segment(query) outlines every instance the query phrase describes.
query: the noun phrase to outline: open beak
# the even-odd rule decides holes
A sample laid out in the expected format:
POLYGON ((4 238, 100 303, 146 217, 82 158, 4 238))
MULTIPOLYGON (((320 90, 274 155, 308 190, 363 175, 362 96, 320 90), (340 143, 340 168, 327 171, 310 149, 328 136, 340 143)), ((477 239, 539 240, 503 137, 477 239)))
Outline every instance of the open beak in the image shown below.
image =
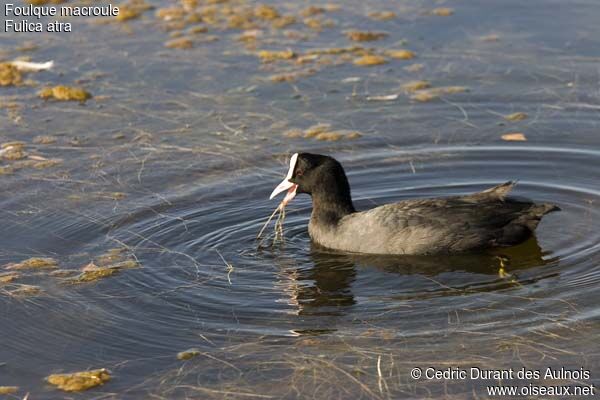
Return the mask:
POLYGON ((291 182, 290 183, 287 179, 283 181, 275 188, 270 197, 271 200, 276 196, 284 191, 288 191, 282 202, 285 206, 296 196, 296 192, 298 185, 291 182))
POLYGON ((290 181, 293 175, 298 155, 296 152, 290 159, 290 167, 287 174, 285 179, 274 189, 269 198, 272 199, 279 194, 287 190, 288 192, 285 197, 283 201, 282 200, 283 205, 287 205, 295 196, 298 185, 290 181))
POLYGON ((284 179, 273 191, 270 196, 270 199, 272 199, 279 194, 287 190, 291 189, 295 190, 295 186, 298 186, 292 182, 291 182, 286 179, 284 179))

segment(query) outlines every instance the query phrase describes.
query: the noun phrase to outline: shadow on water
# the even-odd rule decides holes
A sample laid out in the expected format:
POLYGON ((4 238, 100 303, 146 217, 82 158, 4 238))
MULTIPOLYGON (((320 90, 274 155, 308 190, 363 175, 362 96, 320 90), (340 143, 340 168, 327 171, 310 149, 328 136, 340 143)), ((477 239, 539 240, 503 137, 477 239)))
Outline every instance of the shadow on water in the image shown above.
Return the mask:
MULTIPOLYGON (((529 270, 559 263, 560 257, 551 255, 540 247, 536 237, 532 236, 527 241, 512 247, 492 249, 486 252, 454 255, 400 256, 351 254, 336 252, 311 243, 310 256, 312 267, 294 271, 293 279, 297 281, 295 297, 300 315, 340 316, 357 303, 352 287, 357 277, 357 270, 373 270, 384 273, 387 280, 396 280, 411 275, 420 276, 437 283, 436 277, 446 273, 460 273, 461 281, 451 286, 439 282, 438 290, 418 291, 413 294, 392 294, 391 299, 398 300, 416 300, 442 296, 462 295, 480 292, 490 292, 534 283, 538 280, 558 276, 558 272, 538 273, 531 277, 525 276, 521 278, 521 274, 529 270)), ((329 330, 319 331, 310 330, 302 334, 329 333, 329 330)), ((289 270, 289 264, 282 268, 289 270)))

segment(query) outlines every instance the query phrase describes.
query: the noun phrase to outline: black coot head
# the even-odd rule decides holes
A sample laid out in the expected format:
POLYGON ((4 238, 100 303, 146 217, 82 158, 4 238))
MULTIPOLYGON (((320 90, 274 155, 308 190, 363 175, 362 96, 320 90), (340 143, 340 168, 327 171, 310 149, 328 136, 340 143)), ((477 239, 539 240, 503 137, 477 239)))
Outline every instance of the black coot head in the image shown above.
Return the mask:
POLYGON ((337 185, 347 186, 347 180, 343 169, 340 163, 332 157, 322 155, 306 153, 299 153, 295 167, 290 181, 298 185, 297 193, 302 193, 313 194, 314 192, 336 190, 337 185))
POLYGON ((314 197, 330 198, 334 201, 350 201, 350 187, 344 171, 340 163, 332 157, 317 154, 305 153, 296 153, 291 157, 289 169, 286 177, 272 193, 271 198, 284 191, 289 191, 283 203, 286 204, 298 193, 306 193, 314 197))

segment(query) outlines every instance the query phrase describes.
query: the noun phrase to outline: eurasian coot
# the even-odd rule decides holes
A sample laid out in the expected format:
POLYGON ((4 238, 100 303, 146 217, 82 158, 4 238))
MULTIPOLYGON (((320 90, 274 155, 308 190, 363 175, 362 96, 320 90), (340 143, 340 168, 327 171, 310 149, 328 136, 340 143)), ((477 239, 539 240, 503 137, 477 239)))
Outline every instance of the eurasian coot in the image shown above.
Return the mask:
POLYGON ((444 198, 409 200, 383 205, 369 210, 357 212, 353 205, 348 181, 343 168, 337 160, 329 156, 305 153, 295 153, 291 158, 287 176, 275 189, 271 195, 271 199, 283 191, 288 191, 283 201, 284 205, 300 193, 308 193, 312 198, 312 213, 308 228, 311 239, 316 243, 327 248, 350 252, 377 254, 409 254, 414 255, 427 254, 456 253, 517 244, 530 237, 543 216, 550 212, 560 210, 557 206, 550 204, 535 204, 529 200, 506 197, 516 183, 508 182, 478 193, 444 198))

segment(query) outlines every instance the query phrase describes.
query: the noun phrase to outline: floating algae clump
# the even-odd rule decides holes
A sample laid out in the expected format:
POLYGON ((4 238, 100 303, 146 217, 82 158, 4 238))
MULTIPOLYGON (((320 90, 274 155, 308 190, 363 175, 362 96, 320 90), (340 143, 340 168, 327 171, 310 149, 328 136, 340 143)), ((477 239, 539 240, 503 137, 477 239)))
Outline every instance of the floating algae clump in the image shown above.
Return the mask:
POLYGON ((189 49, 193 48, 193 42, 191 39, 183 37, 184 38, 180 38, 168 41, 165 43, 165 47, 169 48, 178 49, 189 49))
POLYGON ((47 135, 40 135, 35 137, 34 137, 32 141, 36 144, 52 144, 56 142, 57 138, 53 136, 47 135))
POLYGON ((281 29, 293 24, 297 22, 295 16, 291 16, 287 15, 289 16, 282 16, 272 20, 272 25, 274 28, 281 29))
POLYGON ((327 10, 323 7, 313 6, 309 6, 309 7, 301 11, 301 15, 306 17, 321 14, 325 12, 327 10))
POLYGON ((9 273, 0 273, 0 284, 3 284, 10 283, 19 278, 21 276, 20 275, 16 273, 11 272, 9 273))
POLYGON ((354 60, 354 64, 360 66, 374 66, 383 64, 387 63, 387 61, 384 57, 376 55, 366 55, 354 60))
POLYGON ((204 26, 196 26, 191 28, 190 27, 189 33, 193 34, 197 34, 204 33, 208 32, 208 28, 204 26))
POLYGON ((183 5, 186 10, 191 10, 197 7, 198 5, 198 0, 181 0, 182 5, 183 5))
POLYGON ((90 93, 81 88, 76 87, 60 86, 56 86, 42 89, 39 93, 39 97, 46 99, 53 99, 61 101, 77 101, 84 102, 93 96, 90 93))
POLYGON ((279 17, 279 13, 278 12, 274 7, 267 5, 262 4, 257 6, 254 10, 254 15, 258 18, 266 20, 271 20, 275 19, 279 17))
POLYGON ((384 38, 389 35, 387 33, 379 32, 352 31, 346 32, 346 35, 350 40, 355 41, 361 42, 366 41, 373 41, 378 40, 384 38))
POLYGON ((416 91, 430 88, 431 86, 430 82, 425 80, 419 80, 415 81, 410 81, 402 85, 402 89, 406 91, 407 92, 414 92, 416 91))
POLYGON ((122 22, 138 18, 147 8, 141 5, 127 4, 123 4, 119 6, 119 14, 115 17, 117 21, 122 22))
POLYGON ((99 267, 92 263, 91 263, 84 267, 82 274, 81 273, 68 281, 74 284, 91 282, 99 280, 113 275, 120 270, 116 268, 104 267, 99 267))
POLYGON ((14 168, 13 168, 10 166, 0 166, 0 176, 3 175, 9 175, 13 173, 14 173, 14 168))
POLYGON ((436 93, 428 90, 421 90, 423 91, 418 91, 418 92, 411 96, 411 99, 416 101, 423 102, 428 102, 439 98, 439 94, 436 93))
POLYGON ((11 142, 6 142, 0 145, 0 147, 1 149, 14 148, 22 149, 25 145, 27 143, 20 141, 9 141, 11 142))
POLYGON ((359 46, 352 46, 350 47, 346 47, 324 48, 319 48, 306 51, 306 55, 338 55, 352 53, 356 53, 360 54, 366 51, 363 47, 359 46))
POLYGON ((99 265, 105 265, 113 263, 117 261, 121 261, 124 257, 123 253, 128 250, 124 248, 114 248, 109 250, 105 253, 95 258, 99 265))
POLYGON ((163 8, 156 10, 155 16, 166 21, 176 20, 183 19, 188 13, 184 8, 176 7, 166 7, 168 8, 163 8))
POLYGON ((293 59, 296 55, 292 50, 280 51, 272 51, 262 50, 258 52, 258 57, 264 62, 272 62, 278 60, 286 60, 293 59))
MULTIPOLYGON (((343 139, 355 139, 363 136, 359 133, 354 131, 349 132, 347 131, 336 130, 332 130, 330 124, 318 124, 310 127, 305 130, 303 137, 306 138, 310 138, 321 141, 337 141, 343 139)), ((294 129, 285 133, 286 137, 299 137, 294 129)))
POLYGON ((0 395, 4 395, 11 394, 17 392, 19 388, 16 386, 0 386, 0 395))
POLYGON ((315 136, 315 140, 326 141, 336 141, 344 139, 350 140, 357 139, 363 136, 358 132, 354 131, 346 133, 345 131, 332 131, 330 132, 323 132, 315 136))
POLYGON ((394 19, 397 16, 395 12, 389 11, 378 11, 376 12, 372 12, 368 14, 368 17, 375 20, 381 20, 381 21, 394 19))
POLYGON ((134 260, 125 260, 113 264, 102 266, 98 266, 92 262, 85 266, 80 274, 68 280, 68 282, 75 284, 93 282, 113 275, 124 269, 133 269, 139 267, 139 263, 134 260))
POLYGON ((42 157, 31 155, 28 159, 16 161, 10 166, 14 169, 12 170, 17 170, 23 168, 27 168, 44 169, 53 167, 62 163, 64 161, 60 159, 46 159, 42 157))
POLYGON ((517 112, 505 116, 504 118, 507 120, 512 121, 520 121, 528 118, 528 116, 526 113, 522 112, 517 112))
MULTIPOLYGON (((123 199, 127 197, 126 193, 118 192, 87 192, 85 196, 86 200, 98 200, 96 201, 109 200, 118 201, 123 199)), ((82 195, 77 194, 73 194, 66 197, 71 200, 80 200, 85 199, 82 195)))
POLYGON ((362 134, 358 132, 354 131, 349 133, 345 136, 345 139, 353 140, 362 137, 362 134))
POLYGON ((317 18, 307 18, 303 20, 304 24, 311 29, 316 31, 320 31, 325 27, 333 27, 334 25, 333 21, 329 20, 324 20, 317 18))
POLYGON ((9 63, 0 63, 0 86, 6 86, 17 85, 22 82, 22 75, 16 67, 9 63))
POLYGON ((291 138, 298 138, 303 136, 304 134, 304 132, 302 130, 298 129, 292 129, 285 131, 283 134, 284 137, 291 138))
POLYGON ((431 11, 432 14, 439 16, 452 16, 450 15, 454 14, 454 10, 451 8, 439 7, 441 8, 436 8, 431 11))
POLYGON ((274 82, 293 82, 299 78, 308 76, 312 75, 318 71, 314 69, 310 68, 308 69, 300 70, 295 72, 279 74, 271 76, 270 80, 274 82))
POLYGON ((412 59, 415 57, 415 53, 409 50, 399 49, 401 50, 389 50, 385 52, 386 55, 392 58, 398 59, 402 59, 407 60, 412 59))
POLYGON ((229 28, 234 29, 254 29, 257 25, 253 21, 251 15, 231 15, 228 20, 227 24, 229 28))
POLYGON ((23 149, 25 144, 21 142, 9 142, 1 145, 0 148, 0 158, 7 160, 19 160, 24 158, 28 155, 23 149))
POLYGON ((52 258, 41 258, 35 257, 23 261, 19 263, 13 263, 6 265, 5 269, 14 270, 37 269, 56 269, 58 264, 56 260, 52 258))
POLYGON ((48 160, 43 160, 34 162, 32 165, 33 168, 38 169, 44 169, 54 167, 63 163, 63 159, 46 159, 48 160))
POLYGON ((109 381, 111 377, 109 371, 103 368, 102 369, 64 374, 52 374, 45 379, 51 384, 56 386, 64 391, 73 392, 83 391, 103 384, 109 381))
POLYGON ((192 348, 185 351, 179 352, 177 355, 177 359, 182 360, 188 360, 197 356, 201 354, 199 350, 195 348, 192 348))
POLYGON ((306 138, 313 138, 317 136, 322 133, 324 133, 330 131, 331 125, 329 124, 319 124, 311 126, 307 129, 306 130, 304 136, 306 138))
POLYGON ((445 87, 440 87, 433 90, 435 90, 441 94, 450 94, 467 92, 468 88, 461 86, 447 86, 445 87))
POLYGON ((343 138, 344 136, 342 133, 334 131, 330 132, 323 132, 315 136, 316 141, 317 140, 324 141, 337 141, 343 138))

